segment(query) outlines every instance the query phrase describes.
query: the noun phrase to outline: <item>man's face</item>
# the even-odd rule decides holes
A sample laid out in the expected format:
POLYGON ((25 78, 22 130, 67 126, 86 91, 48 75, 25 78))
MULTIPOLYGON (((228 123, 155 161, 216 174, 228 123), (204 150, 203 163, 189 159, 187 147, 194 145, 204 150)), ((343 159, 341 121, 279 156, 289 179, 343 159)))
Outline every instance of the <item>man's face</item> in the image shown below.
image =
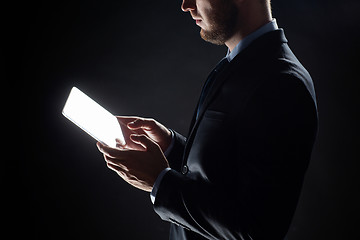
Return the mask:
POLYGON ((196 20, 196 24, 201 28, 200 34, 203 39, 214 44, 223 45, 234 33, 235 26, 237 17, 237 9, 234 0, 183 0, 182 7, 183 12, 189 12, 194 20, 196 20))

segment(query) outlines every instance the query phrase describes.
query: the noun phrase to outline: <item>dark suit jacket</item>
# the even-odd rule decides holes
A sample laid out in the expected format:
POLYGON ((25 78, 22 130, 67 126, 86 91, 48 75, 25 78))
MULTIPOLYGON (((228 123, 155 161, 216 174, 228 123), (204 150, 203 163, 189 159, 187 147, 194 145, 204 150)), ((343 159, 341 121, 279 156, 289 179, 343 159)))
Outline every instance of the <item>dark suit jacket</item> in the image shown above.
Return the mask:
POLYGON ((284 239, 296 208, 304 177, 310 158, 317 130, 317 114, 314 87, 310 76, 289 48, 282 29, 261 36, 235 57, 223 71, 218 75, 210 92, 206 98, 197 120, 193 119, 187 140, 176 132, 174 147, 168 158, 172 170, 166 173, 159 186, 154 206, 156 213, 164 220, 172 222, 170 239, 277 239, 284 239))

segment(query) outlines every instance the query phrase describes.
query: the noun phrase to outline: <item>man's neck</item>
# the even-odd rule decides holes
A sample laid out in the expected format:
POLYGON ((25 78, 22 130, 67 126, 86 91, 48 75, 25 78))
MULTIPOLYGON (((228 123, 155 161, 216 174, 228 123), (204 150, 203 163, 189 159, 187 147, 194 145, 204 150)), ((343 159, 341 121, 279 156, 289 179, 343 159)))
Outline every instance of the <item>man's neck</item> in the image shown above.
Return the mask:
POLYGON ((272 16, 270 10, 266 10, 264 14, 264 12, 259 13, 257 17, 255 14, 248 15, 248 17, 243 20, 244 19, 239 19, 239 23, 237 29, 232 37, 229 38, 225 43, 225 44, 229 49, 231 52, 239 42, 247 36, 261 27, 268 23, 272 21, 272 16))

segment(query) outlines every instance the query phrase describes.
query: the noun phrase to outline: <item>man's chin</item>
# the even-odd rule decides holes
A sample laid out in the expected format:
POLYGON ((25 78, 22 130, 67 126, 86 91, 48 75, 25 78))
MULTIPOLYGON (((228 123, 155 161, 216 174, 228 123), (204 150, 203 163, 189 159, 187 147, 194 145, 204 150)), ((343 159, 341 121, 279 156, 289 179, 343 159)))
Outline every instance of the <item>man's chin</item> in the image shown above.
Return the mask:
POLYGON ((220 45, 224 45, 226 41, 224 37, 220 36, 222 35, 214 31, 207 31, 201 28, 200 35, 202 39, 213 44, 220 45))

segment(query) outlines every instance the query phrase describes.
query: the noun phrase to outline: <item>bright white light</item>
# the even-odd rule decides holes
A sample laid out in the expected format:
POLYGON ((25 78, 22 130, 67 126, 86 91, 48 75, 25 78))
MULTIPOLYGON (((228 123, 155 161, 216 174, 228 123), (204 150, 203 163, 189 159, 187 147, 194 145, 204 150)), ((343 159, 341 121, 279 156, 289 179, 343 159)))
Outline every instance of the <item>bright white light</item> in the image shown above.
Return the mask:
POLYGON ((63 109, 62 114, 98 141, 115 148, 117 143, 116 140, 117 138, 121 144, 125 144, 124 137, 120 126, 117 119, 109 112, 85 94, 75 87, 73 87, 71 91, 63 109))

